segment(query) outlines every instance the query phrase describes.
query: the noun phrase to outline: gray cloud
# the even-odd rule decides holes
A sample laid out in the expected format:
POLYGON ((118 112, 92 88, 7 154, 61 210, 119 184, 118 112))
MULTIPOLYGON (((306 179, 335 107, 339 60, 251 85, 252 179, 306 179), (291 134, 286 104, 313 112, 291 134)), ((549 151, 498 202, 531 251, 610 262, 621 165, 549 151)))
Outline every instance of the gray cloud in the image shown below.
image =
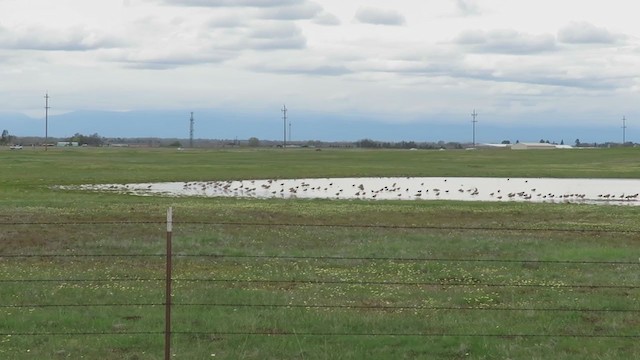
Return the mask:
POLYGON ((404 25, 406 21, 404 16, 400 13, 394 10, 388 10, 369 7, 362 7, 357 10, 355 17, 356 20, 362 23, 378 25, 390 25, 395 26, 404 25))
POLYGON ((532 58, 523 57, 521 61, 514 63, 500 55, 465 55, 461 53, 453 52, 447 53, 447 49, 432 48, 428 49, 416 50, 411 54, 392 59, 373 61, 361 61, 356 65, 350 64, 350 68, 362 73, 367 72, 381 72, 393 74, 415 80, 421 78, 429 79, 446 78, 465 80, 474 80, 498 83, 505 83, 519 84, 524 86, 535 85, 590 91, 607 91, 631 87, 636 79, 633 74, 625 74, 620 71, 611 70, 605 71, 595 66, 598 62, 579 63, 562 61, 562 53, 553 53, 532 58), (490 60, 478 63, 478 59, 483 59, 486 57, 490 60))
POLYGON ((163 0, 163 2, 170 5, 183 6, 212 7, 274 7, 292 5, 298 4, 306 2, 306 0, 163 0))
POLYGON ((54 30, 36 27, 20 28, 10 31, 4 28, 0 27, 0 48, 10 49, 31 50, 56 51, 84 51, 108 48, 115 48, 123 45, 123 41, 94 30, 79 26, 61 30, 54 30))
POLYGON ((614 89, 622 86, 629 80, 624 78, 595 75, 572 76, 567 74, 563 69, 549 70, 532 67, 525 71, 521 69, 517 71, 496 71, 493 69, 459 69, 454 73, 456 77, 462 77, 495 82, 514 83, 585 89, 614 89))
POLYGON ((629 78, 611 76, 591 75, 568 75, 564 69, 553 70, 549 70, 532 67, 515 71, 497 71, 494 69, 476 69, 461 67, 450 70, 449 76, 459 78, 464 78, 501 83, 509 83, 531 85, 537 85, 580 89, 587 90, 609 90, 627 86, 630 80, 629 78))
POLYGON ((138 42, 148 39, 155 39, 156 43, 152 44, 146 42, 144 47, 132 47, 132 51, 125 49, 107 60, 121 63, 125 66, 131 68, 160 70, 207 64, 218 64, 233 59, 237 59, 248 51, 298 50, 306 47, 307 41, 300 27, 291 21, 264 20, 244 18, 238 15, 232 14, 215 18, 206 23, 206 28, 194 27, 187 21, 178 21, 174 19, 164 23, 159 23, 153 20, 143 19, 136 23, 132 33, 138 35, 138 42))
POLYGON ((173 69, 179 67, 206 64, 219 63, 228 59, 224 56, 218 57, 197 57, 183 56, 176 54, 173 55, 153 57, 136 57, 134 56, 117 59, 115 60, 119 62, 124 63, 126 67, 138 69, 161 70, 173 69))
MULTIPOLYGON (((164 0, 165 4, 180 6, 193 6, 215 8, 234 8, 243 7, 254 8, 255 12, 248 14, 249 18, 257 19, 278 20, 309 20, 318 18, 318 22, 335 22, 337 18, 330 19, 323 10, 322 6, 315 2, 307 0, 164 0)), ((225 19, 217 19, 212 22, 214 26, 218 23, 220 27, 234 27, 240 25, 238 18, 227 18, 225 19)))
POLYGON ((322 12, 313 19, 313 22, 320 25, 333 26, 339 25, 342 23, 341 22, 338 17, 334 15, 327 12, 322 12))
POLYGON ((237 42, 237 50, 272 50, 295 49, 302 49, 306 47, 306 39, 298 26, 292 23, 284 22, 269 22, 265 23, 258 23, 253 26, 249 32, 243 35, 243 39, 237 42))
POLYGON ((261 9, 260 18, 282 20, 292 20, 311 19, 322 13, 322 7, 315 3, 306 1, 286 6, 270 7, 261 9))
POLYGON ((123 52, 112 61, 123 63, 127 67, 150 69, 166 69, 205 64, 215 64, 238 58, 248 51, 268 51, 305 49, 307 40, 299 26, 293 21, 260 20, 250 17, 244 17, 235 12, 222 12, 207 22, 202 27, 180 18, 161 20, 144 18, 132 24, 131 33, 134 35, 131 40, 136 42, 139 47, 133 47, 131 53, 123 52), (156 43, 149 43, 150 39, 156 43))
POLYGON ((208 25, 213 28, 237 28, 246 26, 246 22, 238 16, 228 16, 226 17, 222 17, 211 20, 208 25))
POLYGON ((292 74, 322 76, 339 76, 348 74, 353 72, 345 66, 337 65, 325 65, 303 64, 290 64, 283 66, 260 64, 249 67, 252 71, 282 74, 292 74))
POLYGON ((558 40, 561 42, 571 44, 610 44, 615 43, 625 37, 622 35, 614 35, 605 28, 596 27, 595 25, 585 22, 573 22, 558 31, 558 40))
POLYGON ((462 15, 467 16, 472 15, 476 15, 480 14, 480 10, 475 0, 455 0, 455 2, 458 12, 462 15))
POLYGON ((528 54, 552 51, 556 49, 556 41, 554 36, 546 34, 538 35, 533 35, 521 33, 513 30, 492 30, 487 32, 483 31, 466 31, 459 34, 454 43, 468 47, 472 52, 487 53, 516 54, 528 54))

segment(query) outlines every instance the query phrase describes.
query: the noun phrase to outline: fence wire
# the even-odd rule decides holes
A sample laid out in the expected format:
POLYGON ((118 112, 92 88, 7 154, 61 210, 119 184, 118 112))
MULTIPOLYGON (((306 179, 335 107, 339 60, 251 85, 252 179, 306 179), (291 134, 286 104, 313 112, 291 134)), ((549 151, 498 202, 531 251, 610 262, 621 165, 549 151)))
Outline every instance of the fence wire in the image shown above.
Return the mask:
MULTIPOLYGON (((202 307, 220 308, 299 309, 378 310, 382 311, 397 310, 465 312, 526 312, 628 314, 636 316, 640 308, 547 307, 467 306, 379 305, 331 304, 313 303, 303 304, 222 302, 173 302, 171 306, 177 308, 202 307)), ((453 287, 521 288, 614 290, 637 290, 640 285, 592 284, 497 283, 477 281, 456 282, 452 281, 365 281, 321 279, 259 279, 184 277, 173 277, 173 282, 241 284, 288 284, 349 286, 353 285, 369 287, 390 286, 424 287, 428 286, 453 287)), ((521 264, 588 266, 620 266, 629 267, 640 266, 640 262, 630 261, 568 260, 545 260, 488 258, 408 257, 388 257, 263 255, 233 255, 214 253, 173 254, 173 257, 185 259, 226 259, 252 261, 313 261, 324 262, 347 261, 392 262, 521 264)), ((276 331, 217 331, 208 328, 207 331, 173 331, 172 334, 182 336, 204 335, 209 336, 298 336, 321 337, 443 337, 516 338, 574 338, 597 339, 639 339, 640 334, 583 334, 561 333, 509 333, 407 332, 296 332, 284 330, 276 331)), ((635 230, 580 228, 494 227, 436 226, 408 226, 368 224, 340 224, 221 222, 175 222, 174 226, 191 225, 253 227, 316 228, 348 228, 403 230, 448 231, 525 232, 606 233, 640 234, 635 230)), ((0 284, 71 283, 158 282, 166 282, 166 277, 131 277, 71 278, 10 278, 0 279, 0 284)), ((165 258, 164 254, 47 253, 37 254, 8 253, 0 255, 0 260, 42 259, 53 258, 87 259, 100 258, 126 259, 165 258)), ((0 309, 44 309, 130 307, 160 307, 168 305, 164 302, 88 303, 30 303, 0 304, 0 309)), ((76 331, 12 332, 0 332, 0 336, 164 336, 164 331, 76 331)), ((63 227, 108 225, 112 226, 165 225, 160 221, 96 221, 34 222, 0 222, 0 227, 45 226, 58 226, 63 227)))

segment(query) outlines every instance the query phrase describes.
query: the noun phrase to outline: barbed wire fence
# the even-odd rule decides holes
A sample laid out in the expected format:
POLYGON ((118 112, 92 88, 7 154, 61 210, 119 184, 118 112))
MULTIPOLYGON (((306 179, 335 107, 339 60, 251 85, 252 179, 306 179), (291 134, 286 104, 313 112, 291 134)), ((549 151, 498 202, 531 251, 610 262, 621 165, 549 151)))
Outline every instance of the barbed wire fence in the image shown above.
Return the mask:
MULTIPOLYGON (((376 280, 336 279, 289 274, 280 278, 214 277, 173 275, 172 258, 182 261, 221 260, 248 262, 266 261, 273 262, 308 261, 316 264, 330 262, 417 263, 440 264, 452 263, 469 264, 522 264, 532 266, 572 266, 599 267, 604 272, 627 267, 632 272, 640 270, 640 262, 631 260, 611 261, 589 260, 547 260, 508 258, 483 258, 364 256, 321 256, 282 254, 276 255, 172 252, 172 225, 195 225, 215 228, 221 226, 283 228, 334 228, 439 231, 535 232, 539 231, 563 233, 620 233, 638 235, 640 231, 579 228, 525 228, 442 226, 396 226, 382 225, 271 223, 243 222, 174 222, 168 213, 166 253, 125 253, 104 251, 89 253, 40 251, 31 253, 11 252, 0 253, 0 264, 13 261, 44 260, 78 261, 99 259, 151 261, 155 264, 166 266, 165 277, 157 270, 157 276, 90 276, 12 277, 9 270, 0 274, 0 286, 30 287, 34 284, 107 284, 121 283, 153 285, 164 298, 156 297, 156 301, 133 301, 127 298, 117 301, 59 302, 54 298, 47 301, 26 301, 23 296, 18 302, 0 304, 0 309, 8 310, 33 309, 55 310, 81 308, 90 310, 105 308, 165 308, 164 327, 130 330, 117 329, 98 331, 91 329, 34 331, 19 331, 6 326, 0 327, 0 336, 22 337, 133 336, 165 337, 165 359, 170 357, 171 336, 237 336, 386 337, 418 337, 553 338, 616 339, 635 341, 640 337, 640 333, 528 332, 477 332, 441 331, 407 332, 372 329, 368 331, 298 331, 290 329, 248 331, 241 329, 230 329, 174 330, 171 325, 171 309, 190 308, 279 309, 285 311, 301 309, 401 311, 436 311, 492 313, 496 312, 589 313, 637 316, 640 308, 632 306, 609 308, 571 306, 547 306, 525 307, 492 305, 488 306, 377 304, 331 303, 289 303, 248 301, 172 301, 172 293, 175 297, 182 289, 171 288, 171 283, 216 284, 230 284, 236 286, 267 285, 294 286, 328 286, 390 287, 503 288, 511 289, 526 288, 561 289, 598 291, 603 290, 637 291, 640 287, 637 281, 625 284, 532 282, 524 283, 484 281, 478 278, 442 279, 435 281, 417 281, 388 279, 376 280)), ((149 225, 160 228, 166 223, 155 221, 104 221, 36 222, 0 222, 0 228, 11 228, 19 232, 21 227, 39 226, 46 227, 105 226, 123 227, 149 225)))

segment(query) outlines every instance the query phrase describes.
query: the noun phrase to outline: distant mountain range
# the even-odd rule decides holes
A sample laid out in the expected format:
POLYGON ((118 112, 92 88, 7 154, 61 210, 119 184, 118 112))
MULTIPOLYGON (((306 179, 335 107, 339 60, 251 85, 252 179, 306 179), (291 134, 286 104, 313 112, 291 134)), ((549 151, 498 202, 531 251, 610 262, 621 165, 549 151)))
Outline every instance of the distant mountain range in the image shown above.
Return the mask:
MULTIPOLYGON (((291 129, 291 140, 296 141, 318 140, 325 141, 355 141, 363 139, 394 142, 401 141, 430 142, 448 141, 472 143, 472 125, 470 120, 423 121, 419 120, 392 123, 388 120, 369 120, 364 116, 290 112, 291 128, 287 125, 287 132, 291 129)), ((76 133, 87 135, 97 133, 106 138, 189 138, 189 127, 190 111, 135 111, 121 112, 99 111, 77 111, 48 117, 48 133, 50 137, 66 138, 76 133)), ((572 145, 577 138, 584 143, 622 142, 622 130, 614 126, 607 127, 589 126, 584 127, 537 125, 522 126, 479 122, 476 126, 476 143, 498 143, 504 140, 527 142, 536 142, 542 139, 572 145)), ((201 139, 246 139, 253 137, 263 140, 279 140, 283 138, 284 124, 279 114, 249 113, 232 113, 225 110, 194 110, 194 137, 201 139)), ((0 113, 0 131, 6 129, 13 136, 44 136, 45 128, 44 116, 38 120, 20 113, 0 113)), ((627 130, 626 141, 635 141, 631 128, 627 130)))

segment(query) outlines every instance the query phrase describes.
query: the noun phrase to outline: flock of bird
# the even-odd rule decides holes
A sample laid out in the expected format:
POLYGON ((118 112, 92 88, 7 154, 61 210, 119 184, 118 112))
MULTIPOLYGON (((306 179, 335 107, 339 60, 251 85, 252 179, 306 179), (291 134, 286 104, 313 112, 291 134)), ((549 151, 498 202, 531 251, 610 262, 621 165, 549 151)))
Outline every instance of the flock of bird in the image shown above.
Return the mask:
MULTIPOLYGON (((482 190, 474 186, 454 185, 455 180, 443 179, 438 187, 411 179, 385 178, 397 181, 382 186, 379 182, 365 181, 361 179, 308 179, 304 180, 288 179, 249 180, 241 181, 198 181, 181 183, 180 195, 205 196, 249 197, 262 198, 321 198, 344 199, 391 199, 414 200, 425 199, 438 200, 530 201, 565 202, 608 201, 622 202, 637 201, 639 193, 630 194, 609 192, 597 194, 574 193, 570 192, 564 193, 541 191, 527 185, 527 179, 521 184, 526 190, 518 191, 496 188, 491 191, 482 190)), ((149 192, 156 191, 166 193, 171 191, 156 189, 150 184, 144 189, 137 189, 149 192)), ((131 185, 136 184, 129 184, 127 190, 132 193, 131 185)))
POLYGON ((597 185, 584 185, 565 182, 565 186, 553 186, 557 182, 538 179, 496 179, 490 181, 486 179, 438 178, 321 178, 317 179, 279 179, 230 181, 196 181, 176 183, 86 185, 79 188, 86 190, 96 190, 117 191, 137 195, 225 197, 282 198, 314 198, 380 200, 460 200, 505 201, 560 202, 626 204, 637 204, 640 194, 628 191, 636 188, 635 182, 632 186, 620 185, 605 186, 597 185), (472 182, 477 186, 465 186, 462 182, 472 182), (581 187, 584 192, 566 191, 581 187), (609 187, 609 191, 601 191, 609 187), (610 191, 615 187, 618 191, 610 191))

